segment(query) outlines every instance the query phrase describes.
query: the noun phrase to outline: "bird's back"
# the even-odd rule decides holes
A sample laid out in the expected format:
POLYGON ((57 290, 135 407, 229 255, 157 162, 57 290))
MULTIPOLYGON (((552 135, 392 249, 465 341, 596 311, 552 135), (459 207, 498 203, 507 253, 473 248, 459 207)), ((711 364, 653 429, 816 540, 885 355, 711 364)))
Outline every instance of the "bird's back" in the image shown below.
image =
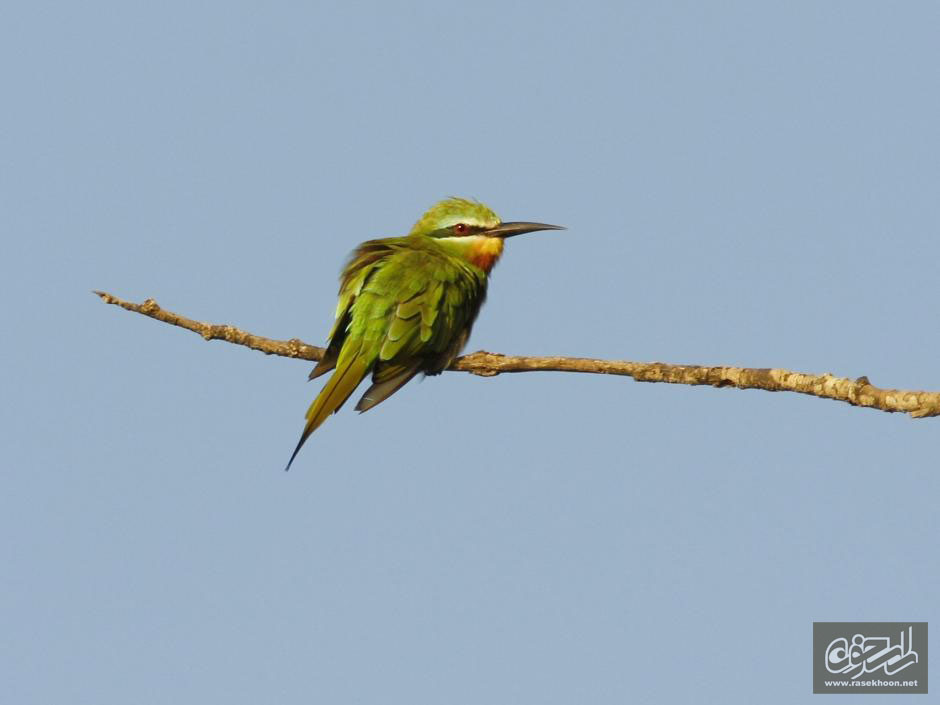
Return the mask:
MULTIPOLYGON (((311 374, 311 379, 337 367, 336 377, 344 382, 339 392, 325 395, 333 412, 342 405, 361 380, 371 372, 373 384, 357 405, 357 410, 366 411, 387 398, 418 373, 435 375, 447 368, 468 340, 474 322, 486 295, 487 277, 485 272, 431 238, 410 236, 366 241, 355 250, 343 272, 336 318, 325 354, 311 374)), ((321 407, 322 392, 310 410, 321 407)))
MULTIPOLYGON (((349 325, 341 345, 353 344, 375 354, 375 365, 417 365, 420 372, 435 374, 446 368, 464 345, 486 295, 487 277, 482 270, 449 252, 431 238, 409 237, 365 242, 353 256, 344 279, 344 289, 348 280, 354 289, 349 304, 349 325), (356 261, 366 260, 369 271, 362 275, 356 261), (383 256, 373 259, 378 251, 385 251, 383 256)), ((334 336, 344 332, 336 329, 334 336)))

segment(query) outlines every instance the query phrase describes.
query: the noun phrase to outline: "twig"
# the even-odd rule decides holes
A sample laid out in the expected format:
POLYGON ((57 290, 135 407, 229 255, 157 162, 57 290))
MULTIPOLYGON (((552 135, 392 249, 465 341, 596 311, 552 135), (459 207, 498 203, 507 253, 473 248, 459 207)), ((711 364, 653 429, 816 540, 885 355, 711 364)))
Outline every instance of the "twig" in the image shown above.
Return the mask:
MULTIPOLYGON (((795 392, 889 412, 905 412, 916 418, 940 415, 940 392, 910 391, 874 387, 865 376, 853 380, 826 374, 817 375, 794 372, 783 369, 720 367, 591 359, 585 358, 512 356, 479 351, 456 359, 449 369, 484 376, 493 376, 504 373, 539 371, 575 372, 629 376, 636 381, 795 392)), ((234 326, 199 322, 161 308, 152 298, 140 304, 126 301, 102 291, 94 291, 105 302, 197 333, 207 340, 222 340, 273 355, 316 361, 321 358, 325 348, 310 345, 296 338, 284 341, 267 338, 242 331, 234 326)))

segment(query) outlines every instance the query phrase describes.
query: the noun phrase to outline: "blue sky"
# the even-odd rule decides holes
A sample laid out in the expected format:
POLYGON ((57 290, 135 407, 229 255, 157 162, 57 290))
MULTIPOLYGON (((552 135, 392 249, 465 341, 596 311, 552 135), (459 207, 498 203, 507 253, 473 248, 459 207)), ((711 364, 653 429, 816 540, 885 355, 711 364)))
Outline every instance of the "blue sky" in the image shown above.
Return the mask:
POLYGON ((937 621, 938 420, 916 420, 793 395, 670 386, 572 374, 526 374, 486 379, 451 373, 409 385, 369 415, 343 409, 311 438, 289 474, 282 472, 318 384, 305 382, 310 365, 215 342, 100 304, 92 288, 273 337, 322 342, 331 325, 339 267, 358 241, 404 233, 431 203, 450 194, 480 198, 507 219, 562 223, 570 229, 510 240, 468 349, 794 369, 870 378, 877 386, 940 390, 937 313, 940 205, 940 10, 935 3, 268 3, 23 3, 7 10, 0 31, 4 107, 0 123, 3 328, 6 332, 0 506, 0 671, 7 701, 19 703, 533 703, 810 702, 812 621, 937 621))

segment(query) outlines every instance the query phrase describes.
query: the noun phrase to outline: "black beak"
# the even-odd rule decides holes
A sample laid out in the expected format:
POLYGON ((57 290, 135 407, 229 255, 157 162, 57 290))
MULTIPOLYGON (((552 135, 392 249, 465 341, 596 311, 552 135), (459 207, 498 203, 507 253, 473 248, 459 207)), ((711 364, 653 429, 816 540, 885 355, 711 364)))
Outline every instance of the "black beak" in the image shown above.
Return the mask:
POLYGON ((560 226, 542 223, 528 222, 504 222, 494 228, 487 230, 484 234, 491 236, 506 238, 521 234, 538 231, 551 230, 563 230, 567 228, 560 226))

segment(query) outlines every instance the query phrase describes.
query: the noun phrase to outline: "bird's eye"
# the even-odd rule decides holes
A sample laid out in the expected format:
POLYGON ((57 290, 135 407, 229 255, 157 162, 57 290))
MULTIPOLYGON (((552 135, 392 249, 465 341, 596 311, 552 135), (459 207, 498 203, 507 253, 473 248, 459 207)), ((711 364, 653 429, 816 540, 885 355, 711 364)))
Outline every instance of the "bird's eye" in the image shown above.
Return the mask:
POLYGON ((465 235, 468 231, 468 226, 463 223, 459 223, 455 225, 454 224, 453 229, 456 235, 465 235))

